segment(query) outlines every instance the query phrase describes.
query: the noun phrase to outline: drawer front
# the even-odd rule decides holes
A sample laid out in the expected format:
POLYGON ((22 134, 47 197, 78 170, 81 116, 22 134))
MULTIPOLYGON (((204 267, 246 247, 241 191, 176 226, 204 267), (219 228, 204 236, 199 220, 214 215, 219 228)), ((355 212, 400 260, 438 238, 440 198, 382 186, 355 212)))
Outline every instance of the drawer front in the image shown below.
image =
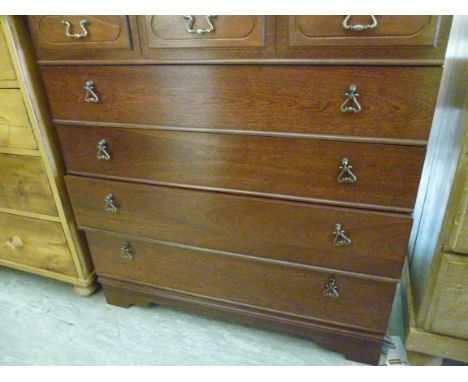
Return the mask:
POLYGON ((31 31, 35 38, 35 42, 41 49, 115 49, 130 48, 130 44, 128 22, 126 16, 80 16, 65 15, 61 16, 28 16, 31 31))
POLYGON ((247 15, 241 16, 219 15, 221 16, 168 16, 158 15, 156 16, 141 16, 140 21, 145 27, 144 29, 147 35, 147 41, 149 49, 170 48, 229 48, 264 47, 264 38, 265 22, 263 16, 251 16, 247 15))
POLYGON ((11 209, 57 216, 57 212, 46 174, 41 159, 36 157, 5 154, 0 154, 0 208, 7 208, 11 209))
POLYGON ((437 32, 441 17, 425 15, 419 16, 392 16, 388 15, 380 16, 317 16, 301 15, 301 16, 288 16, 289 45, 294 47, 321 46, 362 46, 377 47, 400 46, 412 47, 417 46, 435 46, 437 41, 437 32))
MULTIPOLYGON (((362 137, 427 140, 435 104, 441 68, 385 67, 251 66, 246 65, 166 66, 130 66, 71 67, 63 66, 43 67, 42 71, 54 118, 62 120, 73 120, 141 124, 201 129, 218 129, 287 132, 362 137), (357 86, 361 111, 357 113, 342 112, 341 107, 348 97, 344 95, 353 83, 357 86), (90 79, 99 98, 97 103, 85 102, 87 91, 83 88, 90 79)), ((351 101, 344 108, 357 106, 351 101)))
MULTIPOLYGON (((349 209, 342 209, 317 205, 287 202, 218 193, 67 176, 66 181, 79 227, 100 229, 221 251, 364 273, 395 278, 399 278, 411 224, 410 216, 349 209), (339 246, 334 244, 336 224, 340 224, 351 243, 339 246), (113 207, 104 200, 110 193, 117 211, 105 212, 105 207, 113 207)), ((343 236, 337 234, 339 242, 343 236)))
POLYGON ((276 312, 366 329, 377 332, 385 332, 392 303, 395 287, 394 283, 381 283, 374 281, 313 271, 306 269, 262 262, 240 257, 220 255, 201 251, 145 242, 136 240, 128 240, 130 250, 133 258, 127 261, 121 257, 121 247, 125 239, 103 234, 87 232, 87 237, 98 274, 109 276, 120 279, 135 281, 182 292, 256 307, 272 312, 276 312), (339 298, 331 298, 323 295, 324 288, 333 276, 338 287, 339 298))
POLYGON ((135 17, 107 15, 94 16, 86 15, 48 15, 46 16, 28 16, 28 23, 38 59, 47 61, 52 60, 105 60, 110 59, 114 60, 133 59, 139 57, 138 47, 135 47, 137 40, 135 36, 130 33, 137 30, 135 17))
POLYGON ((343 203, 413 209, 425 154, 425 148, 374 144, 322 141, 306 139, 227 134, 217 134, 171 131, 75 126, 59 126, 58 131, 68 171, 75 173, 103 175, 127 179, 138 179, 165 184, 178 184, 262 194, 281 195, 293 198, 302 198, 343 203), (352 184, 338 183, 338 178, 342 161, 346 156, 353 167, 352 171, 357 177, 357 182, 352 184), (98 160, 96 146, 103 138, 106 142, 106 150, 111 156, 110 160, 98 160))
MULTIPOLYGON (((1 22, 0 25, 0 81, 4 81, 16 80, 16 75, 14 69, 9 52, 5 36, 3 32, 1 22)), ((0 82, 0 87, 2 83, 0 82)))
POLYGON ((19 89, 0 89, 0 147, 15 148, 36 149, 37 145, 30 125, 28 116, 26 111, 21 92, 19 89))
POLYGON ((32 267, 75 277, 77 276, 72 259, 61 225, 57 223, 44 221, 2 213, 0 213, 0 263, 2 260, 8 262, 32 267))
POLYGON ((431 305, 431 310, 429 316, 429 325, 427 329, 436 333, 468 339, 468 257, 448 254, 443 254, 435 289, 431 305))

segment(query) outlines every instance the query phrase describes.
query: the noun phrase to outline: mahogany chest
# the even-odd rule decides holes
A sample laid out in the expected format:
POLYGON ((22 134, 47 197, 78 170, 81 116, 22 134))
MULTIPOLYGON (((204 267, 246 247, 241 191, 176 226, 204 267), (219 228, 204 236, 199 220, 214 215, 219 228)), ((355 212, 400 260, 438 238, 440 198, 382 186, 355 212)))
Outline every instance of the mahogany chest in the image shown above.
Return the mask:
POLYGON ((109 304, 124 305, 158 303, 281 330, 306 337, 359 361, 377 364, 412 225, 412 217, 434 111, 451 19, 439 16, 184 16, 30 16, 28 22, 67 170, 66 182, 79 228, 85 231, 99 279, 109 304))

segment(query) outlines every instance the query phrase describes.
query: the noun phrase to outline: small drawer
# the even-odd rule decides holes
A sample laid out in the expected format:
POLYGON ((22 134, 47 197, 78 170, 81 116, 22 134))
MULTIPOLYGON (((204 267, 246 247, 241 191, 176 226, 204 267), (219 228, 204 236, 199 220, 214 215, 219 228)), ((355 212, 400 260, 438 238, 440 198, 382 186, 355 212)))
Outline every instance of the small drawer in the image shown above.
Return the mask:
POLYGON ((298 15, 296 16, 278 16, 277 21, 277 48, 278 56, 282 58, 297 58, 332 61, 345 60, 353 63, 363 60, 377 61, 386 64, 394 62, 434 63, 443 64, 451 22, 451 16, 419 15, 375 15, 326 16, 298 15))
POLYGON ((228 15, 213 16, 209 15, 176 15, 172 16, 154 15, 138 17, 143 53, 146 58, 166 60, 175 59, 218 59, 222 58, 231 59, 253 57, 262 58, 270 51, 272 59, 274 53, 272 40, 274 17, 243 15, 236 16, 228 15))
POLYGON ((165 184, 185 185, 261 195, 278 195, 297 200, 324 201, 350 205, 364 205, 397 210, 410 210, 414 207, 426 148, 418 147, 304 139, 231 134, 216 134, 189 132, 116 128, 112 127, 58 126, 58 130, 63 153, 68 171, 73 173, 101 175, 124 179, 137 179, 165 184), (341 183, 347 178, 352 178, 348 172, 340 176, 343 160, 347 158, 350 171, 356 178, 355 183, 341 183), (105 143, 99 151, 97 146, 103 139, 105 143), (110 155, 106 161, 106 153, 110 155))
POLYGON ((408 47, 419 46, 435 46, 437 41, 437 30, 441 17, 425 15, 419 16, 392 16, 388 15, 380 16, 369 15, 365 16, 317 16, 301 15, 301 16, 288 16, 289 46, 365 46, 370 47, 393 46, 404 46, 408 47))
POLYGON ((13 265, 17 264, 67 275, 73 277, 77 277, 76 272, 68 246, 60 223, 44 221, 4 213, 0 213, 0 264, 4 260, 6 265, 13 265))
POLYGON ((57 216, 57 212, 51 190, 41 159, 36 157, 5 154, 0 154, 0 207, 5 208, 49 215, 57 216))
POLYGON ((3 81, 12 81, 16 80, 16 75, 9 52, 5 36, 3 32, 1 22, 0 25, 0 88, 3 81))
POLYGON ((438 276, 435 284, 436 286, 433 295, 428 320, 427 330, 441 334, 468 339, 468 257, 450 254, 442 254, 442 258, 438 276))
POLYGON ((412 221, 409 216, 353 209, 344 209, 312 204, 297 203, 212 192, 165 187, 70 176, 66 176, 66 182, 78 225, 82 228, 100 229, 221 251, 368 274, 399 279, 412 221))
POLYGON ((0 89, 0 147, 11 148, 38 149, 30 124, 26 109, 23 100, 21 92, 19 89, 0 89))
POLYGON ((62 120, 139 124, 204 129, 299 133, 332 136, 344 136, 399 140, 426 140, 429 135, 442 69, 437 67, 295 66, 212 65, 159 65, 155 66, 49 66, 41 68, 54 118, 62 120))
POLYGON ((130 30, 130 24, 128 16, 94 16, 72 15, 63 15, 61 16, 28 16, 29 27, 39 60, 71 60, 78 59, 83 60, 113 58, 130 58, 133 45, 130 30))
POLYGON ((99 275, 148 284, 161 288, 246 306, 255 307, 266 312, 282 314, 383 333, 386 329, 395 290, 395 284, 364 279, 296 267, 291 267, 235 256, 214 254, 204 251, 117 237, 106 234, 86 232, 94 263, 99 275), (325 289, 333 297, 324 296, 325 289))

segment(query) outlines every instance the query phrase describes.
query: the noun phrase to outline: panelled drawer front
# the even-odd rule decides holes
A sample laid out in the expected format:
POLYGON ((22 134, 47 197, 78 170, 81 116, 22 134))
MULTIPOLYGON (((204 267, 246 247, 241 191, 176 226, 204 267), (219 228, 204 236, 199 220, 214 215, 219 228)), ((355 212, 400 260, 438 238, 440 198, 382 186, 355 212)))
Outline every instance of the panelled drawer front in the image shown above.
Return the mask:
POLYGON ((221 16, 168 16, 159 15, 155 16, 139 16, 140 23, 145 25, 145 29, 147 36, 147 41, 149 49, 166 48, 228 48, 251 47, 262 47, 264 44, 264 36, 265 22, 263 16, 251 16, 247 15, 241 16, 219 15, 221 16))
POLYGON ((301 15, 301 16, 288 16, 289 45, 298 47, 317 46, 366 46, 373 47, 404 46, 408 47, 417 46, 435 46, 437 37, 437 29, 440 22, 440 16, 431 16, 427 15, 417 16, 374 16, 375 22, 370 15, 364 16, 351 16, 345 21, 346 16, 317 16, 301 15))
POLYGON ((106 230, 221 251, 294 262, 394 278, 399 278, 411 224, 410 216, 349 209, 342 209, 310 204, 295 203, 217 193, 68 176, 66 181, 76 218, 80 227, 106 230), (336 224, 341 224, 351 241, 350 245, 334 246, 334 233, 336 224), (110 193, 117 211, 107 213, 105 199, 110 193))
POLYGON ((138 179, 169 184, 177 184, 264 194, 271 194, 310 199, 411 209, 414 204, 425 154, 425 148, 374 144, 322 141, 307 139, 169 131, 75 126, 59 126, 58 131, 68 172, 102 175, 130 179, 138 179), (356 183, 344 184, 337 181, 343 157, 347 158, 357 179, 356 183), (110 154, 111 160, 98 160, 96 146, 103 138, 106 142, 106 149, 110 154))
POLYGON ((117 49, 130 48, 130 43, 128 21, 126 16, 91 16, 69 15, 64 15, 60 16, 28 16, 30 28, 34 38, 36 46, 42 49, 86 49, 90 50, 103 49, 117 49), (66 23, 70 23, 70 28, 66 23))
POLYGON ((87 237, 98 274, 129 280, 193 294, 256 307, 273 311, 381 332, 385 332, 392 303, 395 287, 394 283, 385 283, 344 276, 335 276, 339 297, 331 298, 323 295, 324 287, 334 275, 300 268, 262 262, 231 256, 226 256, 200 251, 134 240, 127 241, 133 258, 127 261, 121 257, 121 246, 125 239, 109 235, 87 232, 87 237))
POLYGON ((427 329, 436 333, 468 339, 468 257, 449 254, 442 254, 441 264, 431 305, 427 329))
POLYGON ((62 229, 61 224, 2 213, 0 213, 0 261, 2 260, 62 274, 74 277, 78 277, 77 276, 64 234, 62 229))
POLYGON ((16 75, 14 69, 8 49, 7 43, 3 32, 1 22, 0 24, 0 87, 1 85, 1 81, 10 81, 16 79, 16 75))
POLYGON ((47 177, 42 163, 41 158, 27 156, 4 154, 0 154, 0 207, 11 209, 57 216, 57 212, 47 177))
POLYGON ((0 147, 17 148, 36 149, 37 145, 30 125, 29 120, 23 100, 21 92, 19 89, 0 89, 0 147))
MULTIPOLYGON (((69 67, 63 66, 43 67, 42 71, 54 118, 62 120, 75 120, 156 125, 200 129, 218 129, 285 132, 395 139, 427 140, 435 104, 441 68, 431 67, 344 67, 219 65, 195 66, 191 65, 175 66, 155 66, 69 67), (345 94, 352 84, 356 85, 362 110, 358 113, 341 112, 341 107, 346 99, 345 94), (94 90, 100 98, 98 103, 85 102, 86 93, 84 86, 90 79, 94 84, 94 90)), ((353 101, 346 106, 354 106, 353 101)))

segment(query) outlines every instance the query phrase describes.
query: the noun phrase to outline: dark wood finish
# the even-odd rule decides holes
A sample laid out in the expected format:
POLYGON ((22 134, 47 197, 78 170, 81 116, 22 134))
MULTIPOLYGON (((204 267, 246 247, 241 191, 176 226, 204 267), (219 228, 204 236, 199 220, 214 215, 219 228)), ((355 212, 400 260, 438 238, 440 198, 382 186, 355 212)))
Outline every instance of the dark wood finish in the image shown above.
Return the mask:
MULTIPOLYGON (((181 15, 175 16, 159 16, 138 16, 138 22, 141 38, 142 51, 144 59, 151 59, 159 61, 176 60, 184 61, 189 60, 238 59, 270 59, 275 57, 275 48, 274 44, 275 32, 275 18, 271 16, 251 16, 247 15, 239 16, 220 15, 213 19, 214 31, 206 34, 196 34, 188 33, 186 29, 187 21, 181 15)), ((205 16, 194 16, 194 28, 204 28, 208 27, 205 16)))
POLYGON ((126 260, 121 258, 122 239, 87 231, 87 237, 97 271, 100 275, 154 286, 160 288, 231 303, 241 306, 255 307, 263 311, 283 314, 288 316, 321 321, 333 324, 381 333, 385 332, 396 284, 363 279, 293 267, 187 249, 135 240, 128 240, 134 259, 126 260), (331 277, 335 277, 339 290, 339 298, 325 297, 322 292, 331 277))
POLYGON ((163 184, 174 184, 281 196, 331 202, 357 203, 382 207, 412 209, 416 198, 420 175, 425 155, 424 147, 413 147, 313 140, 309 139, 266 137, 245 135, 200 133, 190 132, 74 126, 59 126, 58 131, 68 172, 74 173, 100 175, 123 179, 135 179, 163 184), (348 158, 358 179, 356 184, 342 184, 337 181, 342 157, 348 158), (112 157, 110 161, 96 160, 96 143, 102 139, 106 139, 112 157))
MULTIPOLYGON (((300 16, 288 16, 288 46, 361 46, 372 47, 395 46, 427 46, 436 47, 438 27, 442 16, 421 15, 417 16, 375 16, 378 23, 377 28, 360 31, 346 30, 342 25, 345 16, 319 16, 302 15, 300 16)), ((365 25, 372 24, 371 16, 352 16, 349 21, 350 25, 360 24, 365 25)))
MULTIPOLYGON (((92 52, 64 49, 60 51, 56 49, 43 50, 39 44, 40 38, 37 31, 38 25, 37 21, 44 16, 30 16, 30 23, 40 62, 48 64, 59 63, 65 64, 82 62, 106 64, 116 63, 197 62, 275 63, 293 63, 298 58, 312 64, 347 64, 442 65, 451 24, 451 16, 377 16, 380 24, 376 30, 360 32, 347 31, 346 35, 338 37, 343 30, 341 26, 343 16, 306 16, 252 16, 263 21, 255 24, 255 33, 245 40, 257 43, 260 29, 263 35, 262 47, 226 48, 208 48, 213 42, 201 43, 204 49, 190 48, 156 48, 158 44, 185 46, 191 41, 209 40, 206 34, 199 36, 187 34, 188 38, 166 40, 159 38, 150 27, 152 16, 140 16, 138 28, 135 16, 129 16, 130 29, 133 51, 103 50, 96 50, 92 52), (427 26, 421 28, 422 23, 430 17, 427 26), (141 37, 142 52, 139 51, 141 37), (362 49, 363 45, 372 49, 362 49)), ((180 27, 185 24, 167 22, 183 16, 156 16, 160 22, 155 29, 163 27, 176 38, 182 37, 184 32, 180 27)), ((218 16, 218 29, 223 26, 229 28, 221 33, 243 31, 237 25, 233 26, 231 22, 223 22, 223 18, 245 17, 249 16, 218 16)), ((353 23, 359 21, 360 16, 354 16, 353 23)))
MULTIPOLYGON (((202 34, 190 33, 187 30, 188 21, 182 16, 173 16, 155 15, 153 16, 139 16, 140 22, 145 24, 146 39, 149 49, 174 48, 240 48, 245 47, 264 48, 265 17, 261 16, 236 16, 224 15, 212 17, 212 23, 215 29, 211 32, 202 34)), ((209 26, 204 15, 193 16, 193 29, 207 29, 209 26)))
POLYGON ((434 109, 441 72, 441 68, 381 67, 245 66, 195 66, 191 65, 177 66, 162 65, 133 67, 125 66, 100 67, 96 66, 58 67, 42 67, 43 77, 55 119, 110 122, 200 128, 259 131, 288 132, 408 139, 427 139, 434 109), (340 108, 350 84, 357 84, 363 111, 357 114, 341 113, 340 108), (101 100, 96 104, 85 103, 84 83, 92 79, 101 100))
POLYGON ((76 120, 206 128, 241 130, 311 133, 340 135, 416 139, 427 139, 434 109, 441 68, 316 67, 306 66, 277 67, 235 66, 172 66, 161 66, 63 67, 43 67, 42 71, 54 118, 64 120, 76 120), (350 84, 357 84, 363 109, 359 114, 341 113, 340 106, 350 84), (86 103, 84 85, 87 80, 93 80, 101 101, 96 104, 86 103))
POLYGON ((67 176, 66 181, 79 227, 105 230, 221 251, 330 268, 398 279, 407 243, 411 220, 409 216, 375 212, 336 208, 209 192, 67 176), (352 240, 351 246, 336 247, 333 243, 333 233, 336 223, 342 224, 352 240), (118 209, 116 213, 104 212, 104 198, 109 192, 113 195, 118 209))
POLYGON ((123 16, 101 16, 69 15, 57 16, 28 16, 29 27, 38 58, 42 60, 58 60, 63 59, 67 60, 84 59, 128 59, 135 58, 140 56, 137 30, 135 17, 123 16), (84 19, 89 21, 87 26, 88 36, 80 39, 75 39, 66 36, 66 27, 61 21, 66 20, 72 24, 72 33, 83 33, 79 22, 84 19))
MULTIPOLYGON (((44 80, 68 169, 67 184, 79 227, 86 231, 108 303, 122 305, 158 303, 252 324, 258 324, 311 339, 354 360, 377 364, 408 239, 413 207, 433 115, 451 22, 451 16, 378 16, 378 28, 361 32, 345 31, 341 25, 344 16, 301 16, 217 16, 212 34, 188 34, 183 16, 127 16, 131 46, 117 49, 44 49, 36 44, 44 80), (356 114, 342 113, 340 107, 351 84, 357 85, 362 111, 356 114), (337 179, 341 158, 348 158, 358 178, 357 184, 338 185, 337 179), (349 246, 338 247, 333 244, 333 232, 338 222, 352 240, 349 246), (337 278, 340 298, 328 299, 321 294, 329 277, 337 278), (91 79, 101 100, 96 104, 85 103, 85 82, 91 79), (108 161, 96 160, 96 143, 105 138, 112 158, 108 161), (117 212, 104 212, 106 194, 114 195, 117 212), (122 259, 121 244, 129 242, 133 260, 122 259)), ((205 18, 197 16, 194 28, 205 28, 205 18)), ((351 23, 367 23, 367 16, 353 16, 351 23)))
POLYGON ((154 303, 167 305, 173 308, 186 310, 201 314, 250 325, 254 325, 281 331, 312 340, 324 347, 343 353, 349 360, 377 365, 379 361, 381 347, 384 338, 383 334, 372 334, 355 330, 347 330, 343 328, 330 326, 313 322, 276 314, 272 312, 265 313, 252 307, 241 307, 222 301, 215 301, 155 288, 116 280, 100 276, 99 280, 104 286, 104 292, 107 302, 114 305, 127 308, 132 305, 137 304, 143 306, 147 306, 154 303))
MULTIPOLYGON (((451 22, 451 16, 376 16, 378 23, 377 28, 358 32, 344 29, 342 25, 345 16, 316 16, 303 15, 299 16, 277 16, 277 53, 279 58, 299 59, 308 59, 320 62, 347 62, 355 64, 362 62, 369 62, 390 64, 396 60, 401 63, 412 62, 423 64, 442 64, 447 45, 451 22)), ((370 16, 352 16, 350 24, 369 24, 370 16)))

